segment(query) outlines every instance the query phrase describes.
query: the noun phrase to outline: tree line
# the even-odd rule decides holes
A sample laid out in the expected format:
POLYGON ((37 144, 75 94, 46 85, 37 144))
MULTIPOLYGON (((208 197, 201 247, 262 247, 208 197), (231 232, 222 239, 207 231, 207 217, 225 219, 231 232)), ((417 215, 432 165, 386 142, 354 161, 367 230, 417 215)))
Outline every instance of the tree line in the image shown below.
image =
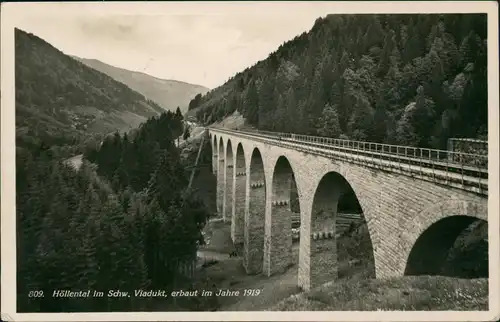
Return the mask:
POLYGON ((226 83, 201 97, 195 97, 189 106, 200 122, 208 124, 221 120, 237 110, 246 118, 247 123, 259 129, 423 147, 446 148, 447 138, 458 137, 487 139, 487 20, 485 14, 413 14, 383 15, 339 14, 317 19, 312 29, 283 44, 266 59, 237 74, 226 83))
POLYGON ((53 290, 96 290, 106 293, 110 290, 134 292, 139 289, 170 289, 190 286, 198 245, 204 241, 201 232, 208 215, 203 203, 187 191, 187 173, 180 161, 179 152, 173 140, 183 133, 181 113, 164 112, 160 116, 151 118, 135 131, 123 134, 116 133, 104 139, 102 143, 88 147, 84 154, 82 166, 77 170, 53 153, 47 144, 41 144, 35 148, 18 150, 16 175, 17 185, 17 268, 17 296, 18 310, 22 312, 124 311, 149 309, 152 304, 150 299, 128 298, 117 299, 107 297, 75 298, 53 298, 53 290), (32 297, 35 290, 44 292, 44 298, 32 297))

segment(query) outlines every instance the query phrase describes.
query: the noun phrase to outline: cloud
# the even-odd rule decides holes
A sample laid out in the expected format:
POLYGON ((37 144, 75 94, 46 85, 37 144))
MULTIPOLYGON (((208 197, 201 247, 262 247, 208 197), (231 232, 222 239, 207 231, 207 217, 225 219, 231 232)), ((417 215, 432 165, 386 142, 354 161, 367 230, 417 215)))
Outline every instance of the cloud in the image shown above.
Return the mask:
POLYGON ((140 39, 141 33, 141 24, 139 23, 140 17, 136 16, 112 16, 110 17, 103 17, 87 18, 79 17, 75 22, 76 28, 80 29, 81 33, 89 37, 104 38, 112 39, 113 40, 128 41, 140 39))

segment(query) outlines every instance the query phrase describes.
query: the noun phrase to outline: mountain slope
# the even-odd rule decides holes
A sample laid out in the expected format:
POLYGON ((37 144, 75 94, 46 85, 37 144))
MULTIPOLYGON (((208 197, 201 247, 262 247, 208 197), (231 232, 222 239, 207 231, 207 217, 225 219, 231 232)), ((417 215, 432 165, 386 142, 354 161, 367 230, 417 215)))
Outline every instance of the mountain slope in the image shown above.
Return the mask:
POLYGON ((259 129, 346 138, 356 140, 439 148, 445 148, 447 139, 453 137, 485 138, 487 134, 487 39, 485 14, 437 14, 371 15, 339 14, 317 19, 312 29, 283 44, 267 58, 237 74, 224 84, 198 99, 193 99, 188 115, 193 115, 206 124, 217 122, 238 110, 249 124, 259 129))
POLYGON ((16 124, 16 132, 18 144, 33 143, 45 138, 47 144, 57 144, 56 141, 75 142, 76 139, 94 134, 104 134, 119 130, 126 130, 136 127, 150 117, 160 114, 163 110, 160 106, 112 78, 73 59, 35 35, 16 29, 15 34, 16 124))
POLYGON ((174 111, 179 106, 182 113, 186 112, 190 101, 198 94, 204 94, 209 90, 206 87, 173 80, 160 79, 143 73, 123 69, 106 64, 98 60, 73 57, 91 67, 112 77, 116 80, 125 84, 134 90, 153 100, 166 110, 174 111))

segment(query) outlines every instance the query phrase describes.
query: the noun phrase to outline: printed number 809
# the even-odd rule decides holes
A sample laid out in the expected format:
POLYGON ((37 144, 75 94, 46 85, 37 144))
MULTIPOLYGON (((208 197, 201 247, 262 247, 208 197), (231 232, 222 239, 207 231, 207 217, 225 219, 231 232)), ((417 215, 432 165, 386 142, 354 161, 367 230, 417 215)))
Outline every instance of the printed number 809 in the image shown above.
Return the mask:
POLYGON ((39 290, 35 291, 30 291, 28 295, 29 298, 36 297, 43 297, 44 295, 42 290, 39 290))

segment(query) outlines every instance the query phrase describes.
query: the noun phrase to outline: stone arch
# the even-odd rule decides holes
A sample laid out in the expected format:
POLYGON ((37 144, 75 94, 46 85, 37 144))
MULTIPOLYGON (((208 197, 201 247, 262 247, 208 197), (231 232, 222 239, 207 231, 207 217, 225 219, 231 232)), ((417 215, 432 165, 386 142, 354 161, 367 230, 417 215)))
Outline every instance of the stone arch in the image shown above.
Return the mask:
POLYGON ((223 221, 231 221, 232 217, 233 208, 233 173, 234 175, 233 168, 234 167, 233 160, 233 151, 231 141, 229 138, 226 144, 225 166, 224 167, 225 175, 224 173, 225 181, 223 191, 223 221))
POLYGON ((218 140, 218 152, 222 154, 219 157, 219 159, 223 159, 224 157, 224 141, 222 136, 220 136, 218 140))
MULTIPOLYGON (((366 224, 363 208, 354 189, 344 176, 337 172, 332 171, 323 175, 316 188, 314 194, 310 219, 309 268, 310 275, 309 286, 311 288, 336 279, 340 276, 344 276, 348 272, 348 267, 339 272, 339 251, 341 252, 346 263, 361 260, 365 261, 369 270, 367 274, 371 277, 375 277, 375 268, 374 251, 370 233, 366 224), (339 249, 338 242, 344 240, 343 234, 349 234, 361 241, 363 246, 349 251, 357 253, 357 258, 349 258, 344 248, 339 249)), ((349 243, 340 245, 341 247, 350 247, 349 243)))
POLYGON ((217 177, 217 211, 220 216, 223 216, 223 204, 225 180, 225 170, 224 172, 225 163, 224 142, 222 137, 220 137, 218 145, 218 154, 217 177))
POLYGON ((232 208, 231 237, 236 248, 238 251, 243 243, 243 241, 245 222, 245 211, 246 185, 247 178, 246 177, 246 164, 245 155, 242 143, 238 143, 236 148, 235 161, 233 192, 233 196, 232 200, 233 204, 232 208))
POLYGON ((444 275, 462 277, 488 277, 488 256, 487 205, 465 200, 450 200, 448 202, 430 207, 421 213, 416 221, 420 222, 413 236, 414 241, 409 248, 406 260, 404 264, 404 275, 444 275), (468 243, 475 243, 476 247, 466 255, 475 257, 472 261, 478 266, 474 268, 463 266, 471 261, 464 259, 464 254, 456 247, 454 253, 450 252, 454 247, 461 243, 464 239, 468 239, 468 243))
MULTIPOLYGON (((291 207, 291 198, 292 188, 297 186, 295 181, 293 169, 288 159, 284 156, 280 156, 276 162, 273 171, 271 187, 271 206, 270 211, 266 219, 268 228, 265 233, 264 250, 265 254, 264 261, 264 271, 266 275, 270 276, 276 273, 284 271, 294 264, 298 257, 298 253, 293 252, 292 245, 293 241, 292 228, 292 219, 293 215, 291 207)), ((299 209, 300 207, 300 199, 299 201, 299 209)))
POLYGON ((257 274, 262 272, 263 264, 264 244, 265 222, 266 192, 266 185, 265 170, 262 156, 258 148, 254 148, 251 155, 249 168, 250 172, 247 178, 247 187, 249 188, 248 199, 248 209, 245 213, 244 246, 245 253, 243 263, 248 274, 257 274))

